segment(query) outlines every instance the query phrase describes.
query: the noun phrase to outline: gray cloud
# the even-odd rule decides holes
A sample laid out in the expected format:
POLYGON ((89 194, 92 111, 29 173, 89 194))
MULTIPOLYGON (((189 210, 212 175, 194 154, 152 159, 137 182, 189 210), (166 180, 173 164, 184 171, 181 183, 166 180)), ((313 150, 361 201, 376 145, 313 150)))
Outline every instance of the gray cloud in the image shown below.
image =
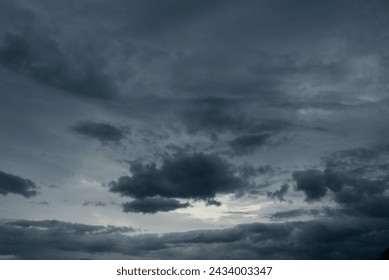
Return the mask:
POLYGON ((3 254, 14 256, 21 259, 106 259, 210 259, 377 259, 389 242, 388 234, 389 228, 387 221, 373 223, 366 220, 354 221, 356 220, 314 220, 316 221, 267 224, 256 223, 239 225, 231 228, 216 230, 202 230, 160 235, 143 235, 127 236, 126 232, 132 232, 132 228, 113 228, 64 223, 57 221, 24 221, 4 222, 0 223, 0 249, 3 254))
POLYGON ((241 176, 246 178, 248 177, 252 177, 264 175, 271 175, 273 174, 275 170, 272 166, 268 165, 261 166, 257 167, 256 168, 249 164, 246 163, 241 166, 239 166, 239 172, 241 175, 241 176))
POLYGON ((110 182, 110 191, 124 196, 128 196, 136 198, 142 198, 154 196, 159 196, 169 198, 201 199, 204 200, 214 198, 217 193, 231 193, 241 188, 245 187, 246 182, 242 179, 233 175, 233 167, 221 158, 214 155, 196 154, 179 154, 172 157, 168 157, 164 159, 160 168, 153 164, 144 165, 140 163, 135 162, 131 165, 131 169, 132 176, 122 176, 116 181, 110 182))
POLYGON ((275 192, 267 192, 267 196, 270 198, 275 199, 277 199, 282 202, 285 201, 284 195, 288 192, 289 186, 290 185, 285 184, 280 187, 280 190, 276 190, 275 192))
POLYGON ((82 235, 87 234, 95 234, 118 233, 126 233, 133 232, 136 230, 131 227, 107 226, 86 225, 84 224, 64 222, 56 220, 28 221, 30 220, 16 220, 6 222, 5 224, 21 228, 43 229, 49 230, 54 233, 82 235))
POLYGON ((358 216, 358 215, 381 218, 389 216, 389 198, 388 194, 389 186, 388 159, 387 161, 388 150, 383 147, 351 149, 337 152, 325 157, 325 167, 324 171, 316 170, 309 170, 294 172, 293 175, 297 185, 297 190, 301 190, 305 193, 307 201, 312 201, 320 199, 327 195, 329 190, 335 202, 341 206, 341 212, 347 215, 358 216))
POLYGON ((87 97, 104 98, 102 99, 112 98, 114 93, 114 87, 110 80, 103 73, 99 72, 98 67, 92 63, 82 65, 83 69, 78 69, 72 65, 72 63, 60 49, 57 43, 52 39, 35 34, 35 37, 30 34, 16 34, 8 32, 5 35, 2 43, 0 47, 0 64, 8 69, 23 75, 30 77, 38 82, 52 86, 82 96, 87 97))
POLYGON ((323 177, 321 171, 317 170, 310 169, 310 170, 301 171, 297 171, 293 173, 293 177, 296 182, 296 189, 304 192, 306 196, 306 201, 312 201, 319 200, 326 195, 327 191, 323 177))
POLYGON ((186 208, 190 206, 189 202, 184 203, 180 203, 178 200, 169 198, 155 197, 145 197, 147 198, 136 199, 130 202, 122 203, 123 212, 129 213, 127 212, 142 213, 147 213, 154 214, 158 212, 166 212, 171 211, 182 208, 186 208))
POLYGON ((211 205, 216 206, 218 207, 222 205, 223 204, 219 201, 213 199, 209 199, 207 200, 206 201, 206 206, 210 206, 211 205))
POLYGON ((89 206, 91 205, 97 207, 105 207, 106 205, 106 203, 101 201, 87 201, 83 203, 83 206, 89 206))
MULTIPOLYGON (((122 207, 139 212, 168 210, 172 212, 154 216, 128 215, 144 228, 166 232, 169 226, 181 229, 203 227, 207 221, 185 219, 173 210, 187 205, 180 200, 201 200, 205 206, 219 206, 218 195, 235 193, 234 202, 226 200, 226 209, 248 209, 262 199, 285 201, 286 194, 295 195, 280 182, 296 182, 296 189, 306 200, 293 204, 293 211, 279 211, 287 205, 268 201, 262 211, 279 224, 247 224, 216 231, 205 230, 159 235, 128 236, 130 232, 107 233, 107 226, 99 229, 55 221, 0 223, 0 258, 231 258, 313 259, 318 258, 374 258, 388 246, 389 167, 387 146, 366 148, 370 145, 387 143, 389 54, 388 47, 389 6, 386 0, 271 1, 189 0, 131 0, 87 0, 78 2, 41 0, 33 1, 0 1, 0 111, 2 170, 14 170, 15 174, 31 174, 42 182, 62 186, 42 190, 42 197, 51 207, 51 214, 67 221, 98 219, 83 205, 103 205, 89 200, 110 201, 113 194, 89 185, 114 179, 109 185, 110 192, 130 198, 122 207), (120 145, 121 149, 98 149, 77 139, 74 134, 108 145, 120 145), (321 205, 319 214, 306 209, 306 202, 321 205), (132 161, 129 173, 123 169, 123 158, 132 161), (315 221, 284 223, 284 219, 293 219, 315 221), (327 153, 320 167, 304 168, 315 165, 327 153), (287 179, 291 165, 296 172, 287 179), (127 126, 131 128, 131 139, 127 139, 127 126), (92 121, 76 123, 80 120, 102 120, 107 122, 92 121)), ((8 195, 1 201, 5 217, 18 215, 33 219, 47 216, 44 207, 36 202, 8 195)), ((2 172, 0 179, 9 183, 0 185, 0 195, 13 193, 27 197, 35 196, 37 189, 34 182, 2 172)), ((111 210, 121 204, 117 202, 98 209, 109 223, 120 223, 125 215, 111 210)), ((251 219, 244 210, 220 219, 232 224, 251 219)), ((185 211, 199 214, 206 210, 193 208, 185 211)))
POLYGON ((1 171, 0 172, 0 194, 5 195, 9 194, 10 193, 21 195, 27 198, 29 198, 36 195, 37 191, 36 192, 37 187, 33 181, 11 174, 1 171))
POLYGON ((270 215, 270 219, 273 220, 277 221, 282 220, 293 218, 297 218, 303 216, 317 216, 319 215, 321 211, 317 209, 311 209, 307 210, 303 209, 295 209, 293 210, 278 212, 275 213, 270 215))
POLYGON ((125 132, 121 129, 117 127, 107 123, 87 121, 81 122, 75 125, 71 128, 73 132, 90 138, 98 140, 103 145, 110 143, 114 143, 118 144, 125 136, 125 132))
POLYGON ((266 134, 256 134, 252 135, 246 135, 240 136, 236 138, 229 143, 230 147, 234 150, 235 153, 242 154, 247 154, 254 151, 257 148, 264 145, 269 141, 270 135, 266 134))

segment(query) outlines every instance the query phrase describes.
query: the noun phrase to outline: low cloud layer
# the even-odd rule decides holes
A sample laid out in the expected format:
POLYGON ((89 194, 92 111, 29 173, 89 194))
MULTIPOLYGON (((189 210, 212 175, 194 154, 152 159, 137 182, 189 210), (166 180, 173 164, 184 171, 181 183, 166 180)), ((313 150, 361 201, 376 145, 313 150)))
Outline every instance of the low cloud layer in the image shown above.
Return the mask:
POLYGON ((305 222, 298 222, 269 224, 257 223, 240 225, 230 228, 218 230, 204 230, 158 235, 149 234, 130 236, 125 234, 134 230, 130 228, 104 227, 65 223, 57 221, 24 221, 2 222, 0 226, 0 252, 13 258, 28 259, 142 259, 378 259, 389 243, 389 224, 385 220, 373 222, 366 220, 345 220, 339 221, 330 219, 305 222))

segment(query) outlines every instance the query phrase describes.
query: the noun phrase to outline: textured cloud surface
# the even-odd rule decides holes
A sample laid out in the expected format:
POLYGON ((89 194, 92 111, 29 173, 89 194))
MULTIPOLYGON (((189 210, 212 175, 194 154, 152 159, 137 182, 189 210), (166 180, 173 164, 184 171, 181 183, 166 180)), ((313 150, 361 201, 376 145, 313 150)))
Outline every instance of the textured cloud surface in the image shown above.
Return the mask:
POLYGON ((83 225, 77 225, 55 221, 19 221, 2 223, 0 234, 3 241, 0 246, 1 253, 24 259, 57 259, 92 258, 117 259, 121 258, 154 259, 323 259, 378 259, 388 243, 389 226, 387 222, 373 223, 366 221, 355 222, 349 221, 338 222, 333 219, 323 221, 300 222, 277 224, 263 224, 259 223, 239 225, 229 229, 194 231, 179 233, 171 233, 160 236, 150 234, 130 236, 123 234, 133 229, 109 227, 98 227, 83 225))
POLYGON ((0 258, 104 259, 127 258, 199 259, 203 258, 278 259, 376 259, 388 248, 389 188, 389 94, 389 6, 386 0, 345 0, 313 1, 282 0, 244 1, 218 0, 94 0, 72 1, 48 0, 0 1, 0 258))

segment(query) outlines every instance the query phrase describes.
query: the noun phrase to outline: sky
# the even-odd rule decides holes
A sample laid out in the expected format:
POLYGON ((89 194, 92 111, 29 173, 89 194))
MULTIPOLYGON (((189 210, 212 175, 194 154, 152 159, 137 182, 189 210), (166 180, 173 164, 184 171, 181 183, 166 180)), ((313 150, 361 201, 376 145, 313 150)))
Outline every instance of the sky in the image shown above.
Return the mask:
POLYGON ((291 0, 234 1, 230 0, 93 0, 71 1, 47 0, 0 1, 0 259, 377 259, 389 245, 389 7, 388 1, 336 0, 323 1, 291 0))

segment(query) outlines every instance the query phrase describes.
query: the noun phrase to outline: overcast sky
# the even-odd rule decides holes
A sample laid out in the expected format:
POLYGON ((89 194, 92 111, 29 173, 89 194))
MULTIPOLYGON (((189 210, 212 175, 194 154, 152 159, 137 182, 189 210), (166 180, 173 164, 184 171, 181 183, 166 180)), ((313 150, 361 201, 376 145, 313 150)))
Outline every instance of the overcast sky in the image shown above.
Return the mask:
POLYGON ((109 0, 60 1, 56 0, 16 0, 0 2, 0 258, 33 259, 127 258, 202 259, 376 259, 389 245, 389 7, 387 1, 338 0, 322 1, 290 0, 237 1, 221 0, 109 0))

